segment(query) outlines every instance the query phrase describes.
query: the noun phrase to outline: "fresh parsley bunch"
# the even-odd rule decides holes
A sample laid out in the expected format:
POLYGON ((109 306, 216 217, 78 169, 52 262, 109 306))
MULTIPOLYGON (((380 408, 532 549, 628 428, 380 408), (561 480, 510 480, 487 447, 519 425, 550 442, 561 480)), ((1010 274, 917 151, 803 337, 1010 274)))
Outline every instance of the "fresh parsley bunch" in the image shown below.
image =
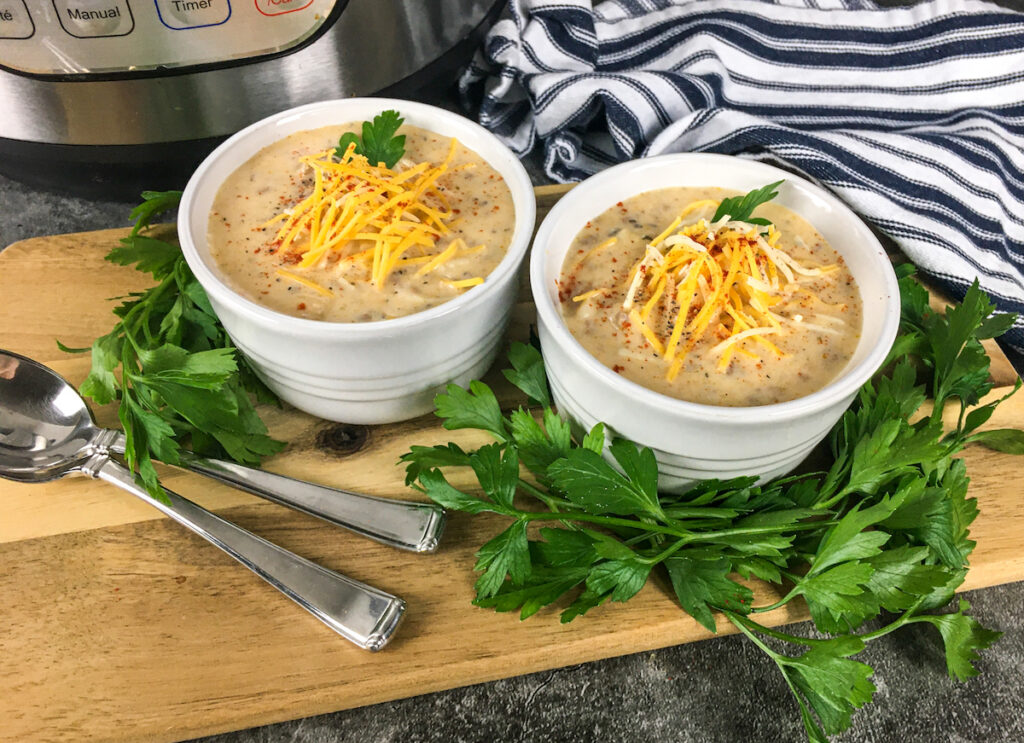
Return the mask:
POLYGON ((130 468, 137 472, 148 491, 158 498, 165 499, 152 459, 176 465, 180 461, 182 441, 188 441, 196 453, 230 458, 242 464, 257 465, 263 457, 280 451, 284 444, 269 437, 249 395, 268 402, 276 400, 238 353, 218 320, 202 287, 191 273, 178 246, 144 233, 156 216, 178 206, 182 192, 143 192, 143 202, 130 213, 135 227, 105 258, 119 265, 135 265, 137 270, 151 274, 158 284, 144 291, 130 294, 113 312, 119 318, 111 332, 96 339, 90 348, 71 349, 58 342, 60 349, 72 353, 92 352, 92 367, 79 392, 102 405, 119 401, 118 415, 127 441, 125 457, 130 468))
POLYGON ((1024 432, 1013 430, 975 432, 1001 400, 979 404, 990 388, 988 358, 979 341, 1002 334, 1013 322, 1012 316, 996 314, 987 296, 973 285, 960 305, 940 314, 929 309, 927 291, 902 269, 902 329, 883 371, 867 384, 831 433, 832 466, 826 471, 795 475, 757 486, 755 477, 702 482, 681 495, 659 494, 654 453, 619 438, 610 442, 601 423, 575 443, 569 425, 553 410, 540 353, 530 345, 513 345, 506 378, 543 408, 538 416, 522 407, 505 415, 491 389, 474 380, 468 390, 452 385, 436 399, 437 414, 448 429, 472 428, 488 432, 496 442, 469 452, 456 445, 412 448, 404 457, 408 482, 448 509, 470 513, 493 512, 508 519, 508 526, 477 552, 476 605, 527 617, 558 601, 566 623, 608 601, 627 601, 643 587, 654 569, 665 570, 680 606, 711 632, 716 630, 716 611, 772 658, 795 696, 809 740, 819 743, 849 727, 852 712, 873 698, 872 667, 853 659, 870 641, 910 623, 931 623, 943 638, 949 675, 962 680, 977 674, 971 662, 1001 634, 978 625, 962 599, 956 613, 925 614, 948 603, 964 579, 973 547, 968 529, 978 512, 962 459, 954 458, 967 442, 981 442, 1008 452, 1024 450, 1024 432), (759 624, 757 615, 780 607, 802 596, 823 639, 800 638, 759 624), (781 586, 784 596, 770 605, 754 606, 752 590, 736 578, 757 578, 781 586), (464 492, 449 484, 443 467, 470 467, 482 492, 464 492), (959 404, 957 427, 945 430, 941 412, 946 403, 959 404), (882 616, 882 627, 864 632, 864 623, 882 616))

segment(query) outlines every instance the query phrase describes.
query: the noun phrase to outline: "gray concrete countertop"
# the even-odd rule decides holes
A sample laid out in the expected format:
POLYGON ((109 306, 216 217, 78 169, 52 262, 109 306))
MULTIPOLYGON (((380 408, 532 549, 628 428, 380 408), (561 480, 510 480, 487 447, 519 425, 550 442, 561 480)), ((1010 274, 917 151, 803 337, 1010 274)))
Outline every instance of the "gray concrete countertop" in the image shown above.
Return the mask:
MULTIPOLYGON (((346 711, 201 739, 201 743, 380 743, 480 741, 668 741, 714 743, 738 741, 801 741, 805 739, 796 706, 773 664, 742 637, 731 636, 346 711)), ((1024 582, 967 593, 975 615, 984 625, 1007 633, 995 646, 982 654, 980 676, 962 685, 947 679, 939 637, 932 628, 913 625, 872 643, 861 658, 875 668, 876 701, 854 717, 853 729, 835 739, 844 743, 919 743, 952 742, 1021 743, 1024 735, 1024 582)), ((73 198, 46 192, 0 177, 0 247, 27 237, 126 226, 133 203, 73 198)), ((535 159, 529 168, 538 176, 535 159)), ((805 624, 794 631, 809 631, 805 624)))

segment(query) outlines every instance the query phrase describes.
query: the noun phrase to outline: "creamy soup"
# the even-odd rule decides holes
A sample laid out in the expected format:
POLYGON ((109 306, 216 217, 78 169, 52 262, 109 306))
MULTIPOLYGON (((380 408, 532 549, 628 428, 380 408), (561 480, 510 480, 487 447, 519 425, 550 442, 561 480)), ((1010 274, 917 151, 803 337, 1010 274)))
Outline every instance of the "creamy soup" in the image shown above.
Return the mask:
POLYGON ((674 188, 647 192, 620 203, 591 220, 577 236, 566 256, 559 282, 559 296, 563 318, 574 337, 605 366, 646 388, 683 400, 720 406, 755 406, 793 400, 824 387, 844 369, 857 346, 861 328, 861 303, 855 282, 841 257, 805 219, 778 205, 769 203, 758 207, 753 216, 770 220, 772 227, 728 221, 710 222, 721 199, 737 193, 715 188, 674 188))
POLYGON ((388 185, 379 185, 376 170, 363 179, 339 173, 332 150, 343 133, 359 131, 357 123, 295 133, 261 150, 226 179, 216 196, 207 227, 211 253, 231 287, 256 302, 286 314, 311 319, 340 322, 369 322, 409 315, 439 305, 483 282, 505 255, 514 229, 514 212, 511 194, 502 177, 473 151, 439 134, 406 125, 398 131, 406 137, 404 157, 381 177, 388 185), (405 188, 416 207, 399 216, 400 224, 383 222, 380 216, 345 239, 345 222, 357 211, 386 206, 393 212, 402 210, 386 202, 405 188), (311 194, 321 200, 294 226, 288 220, 310 204, 311 194))

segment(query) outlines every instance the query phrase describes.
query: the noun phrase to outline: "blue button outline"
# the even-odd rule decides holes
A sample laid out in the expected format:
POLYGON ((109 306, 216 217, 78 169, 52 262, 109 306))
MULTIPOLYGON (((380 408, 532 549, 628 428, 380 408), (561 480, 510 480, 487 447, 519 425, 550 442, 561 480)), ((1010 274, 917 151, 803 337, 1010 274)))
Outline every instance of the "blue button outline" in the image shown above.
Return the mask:
POLYGON ((231 17, 232 13, 231 0, 225 0, 228 7, 228 15, 224 20, 216 23, 200 24, 192 26, 182 27, 175 27, 170 25, 163 19, 160 7, 160 0, 154 0, 154 4, 160 21, 165 27, 171 30, 189 30, 199 28, 212 27, 225 24, 231 17))

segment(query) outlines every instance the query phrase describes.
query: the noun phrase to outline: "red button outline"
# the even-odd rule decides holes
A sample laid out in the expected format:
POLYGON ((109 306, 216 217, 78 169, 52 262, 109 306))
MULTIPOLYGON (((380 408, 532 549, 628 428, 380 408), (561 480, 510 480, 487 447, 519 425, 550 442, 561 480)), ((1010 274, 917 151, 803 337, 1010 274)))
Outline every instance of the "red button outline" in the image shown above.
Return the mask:
POLYGON ((254 0, 254 5, 259 12, 265 16, 270 17, 303 10, 313 4, 314 0, 311 0, 301 7, 293 8, 275 13, 268 13, 262 10, 260 6, 261 0, 254 0))

